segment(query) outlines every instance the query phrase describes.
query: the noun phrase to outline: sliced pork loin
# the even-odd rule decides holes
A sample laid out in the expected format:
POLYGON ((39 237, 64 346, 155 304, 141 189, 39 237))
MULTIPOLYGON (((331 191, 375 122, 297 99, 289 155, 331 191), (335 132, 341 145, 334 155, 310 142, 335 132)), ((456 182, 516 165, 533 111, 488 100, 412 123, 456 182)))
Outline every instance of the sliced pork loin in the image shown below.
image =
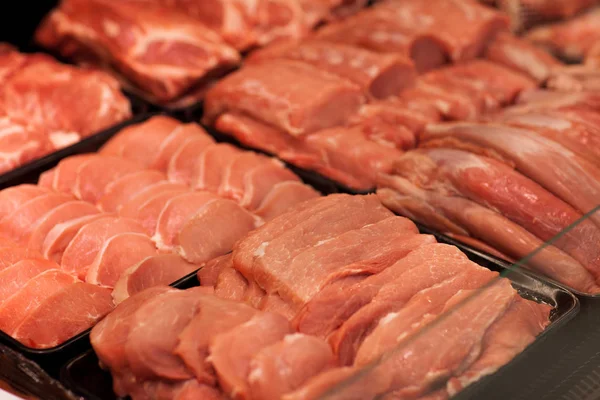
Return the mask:
POLYGON ((81 164, 77 170, 77 174, 72 192, 79 199, 91 202, 95 204, 104 194, 108 185, 115 180, 130 173, 136 172, 142 169, 140 165, 120 157, 95 155, 81 164))
POLYGON ((19 207, 30 200, 49 192, 47 188, 29 184, 23 184, 16 186, 10 187, 0 191, 0 219, 12 213, 19 207))
POLYGON ((268 221, 288 211, 294 205, 301 202, 319 197, 320 193, 315 190, 310 186, 296 181, 285 181, 275 184, 263 199, 259 206, 255 211, 263 220, 268 221))
POLYGON ((223 197, 231 198, 237 201, 242 200, 244 193, 244 179, 247 173, 254 168, 270 161, 268 157, 258 153, 247 151, 249 152, 242 152, 236 155, 226 164, 222 173, 222 179, 218 190, 218 194, 223 197))
POLYGON ((154 184, 167 180, 166 174, 153 170, 143 170, 128 174, 111 182, 107 185, 104 193, 98 202, 98 207, 105 212, 114 212, 119 211, 124 204, 139 192, 145 188, 154 184))
POLYGON ((206 131, 199 125, 195 123, 189 123, 185 124, 180 124, 160 145, 157 157, 153 164, 148 167, 153 168, 163 172, 167 172, 170 161, 182 146, 189 141, 199 138, 210 139, 210 137, 206 131))
POLYGON ((225 170, 227 167, 238 155, 242 154, 241 150, 227 143, 220 143, 208 146, 198 155, 198 159, 195 163, 191 178, 190 185, 195 189, 208 191, 217 193, 220 186, 224 178, 225 170))
POLYGON ((45 271, 53 269, 58 270, 60 267, 56 263, 40 258, 23 259, 15 263, 11 266, 0 271, 0 305, 2 304, 25 285, 30 280, 45 271))
POLYGON ((78 174, 78 169, 85 163, 95 156, 92 154, 81 154, 68 157, 60 161, 56 167, 50 171, 45 172, 44 174, 49 174, 52 170, 52 179, 44 179, 40 178, 39 185, 64 193, 73 193, 73 192, 78 174))
POLYGON ((11 266, 20 261, 30 259, 35 259, 42 258, 41 254, 35 250, 23 247, 15 247, 15 243, 4 243, 2 247, 0 247, 0 271, 1 271, 11 266))
POLYGON ((215 143, 213 139, 207 135, 202 135, 183 142, 171 157, 168 163, 167 170, 168 179, 172 182, 191 185, 199 164, 201 156, 206 149, 215 143))

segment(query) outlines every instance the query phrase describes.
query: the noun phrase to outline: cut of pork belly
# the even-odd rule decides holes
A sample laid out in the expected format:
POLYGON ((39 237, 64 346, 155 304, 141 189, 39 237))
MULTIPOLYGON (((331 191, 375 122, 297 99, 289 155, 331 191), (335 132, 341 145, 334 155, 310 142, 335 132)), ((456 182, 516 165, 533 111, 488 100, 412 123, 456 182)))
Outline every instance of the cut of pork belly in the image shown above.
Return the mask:
POLYGON ((151 287, 171 284, 198 269, 197 265, 189 263, 176 254, 161 254, 148 257, 126 270, 120 277, 114 286, 112 294, 115 304, 119 304, 129 297, 151 287))
POLYGON ((111 237, 103 243, 103 245, 96 255, 94 260, 88 267, 85 280, 89 283, 100 285, 107 287, 113 287, 123 273, 136 264, 148 257, 157 255, 157 251, 155 245, 149 237, 143 234, 135 233, 121 233, 111 237))
POLYGON ((42 46, 59 51, 63 56, 86 61, 92 60, 98 64, 112 67, 134 86, 158 102, 167 102, 178 98, 195 85, 201 84, 210 75, 217 74, 236 65, 239 61, 239 54, 223 42, 218 35, 188 16, 152 4, 138 5, 133 2, 115 2, 103 0, 64 0, 42 23, 36 33, 36 39, 42 46), (118 36, 123 40, 114 40, 118 36))
POLYGON ((210 202, 184 224, 176 239, 176 250, 186 260, 193 263, 205 262, 229 252, 237 241, 244 237, 247 233, 255 229, 257 225, 261 222, 259 218, 250 213, 233 201, 225 199, 217 199, 210 202))
POLYGON ((98 321, 112 310, 114 306, 109 289, 81 282, 77 282, 67 286, 44 301, 32 312, 25 319, 13 333, 13 337, 29 347, 38 348, 50 348, 58 345, 91 327, 98 321))
POLYGON ((87 275, 88 269, 107 240, 118 234, 125 233, 144 233, 143 228, 135 220, 127 218, 111 217, 106 217, 92 221, 81 228, 69 243, 64 252, 61 261, 61 267, 63 270, 83 278, 87 275))
MULTIPOLYGON (((95 154, 81 154, 77 155, 71 156, 61 160, 55 168, 51 170, 52 172, 52 180, 48 179, 40 180, 39 184, 49 189, 53 189, 59 192, 69 193, 73 193, 73 192, 78 174, 78 169, 84 164, 93 158, 95 154)), ((48 170, 45 174, 49 172, 48 170)))
POLYGON ((199 155, 194 164, 194 168, 191 172, 191 178, 190 185, 195 189, 200 190, 204 190, 217 193, 223 179, 226 167, 238 156, 243 153, 241 150, 227 143, 220 143, 207 146, 199 155))
POLYGON ((277 342, 292 332, 289 322, 279 314, 267 313, 262 313, 227 332, 216 336, 210 346, 210 361, 216 372, 220 386, 226 395, 238 398, 250 398, 250 389, 248 385, 248 375, 250 371, 250 364, 253 357, 262 349, 277 342))
POLYGON ((189 139, 182 143, 178 149, 172 155, 168 163, 167 172, 168 178, 171 182, 189 185, 192 183, 192 179, 196 171, 199 160, 204 150, 215 143, 213 139, 207 135, 203 135, 198 137, 189 139))
POLYGON ((181 124, 174 130, 171 133, 162 143, 159 148, 157 157, 154 163, 151 167, 159 170, 163 172, 167 172, 170 160, 175 154, 186 142, 201 136, 207 139, 211 138, 206 131, 196 123, 188 123, 186 124, 181 124))
POLYGON ((96 155, 80 165, 77 171, 77 175, 73 189, 73 194, 80 199, 94 203, 94 204, 104 195, 107 185, 117 179, 130 173, 139 171, 142 167, 138 164, 127 160, 120 157, 96 155))
POLYGON ((12 244, 6 247, 0 247, 0 271, 1 271, 11 266, 20 261, 28 259, 35 259, 42 258, 40 253, 37 251, 32 249, 21 247, 15 247, 12 244))
POLYGON ((591 11, 566 21, 540 26, 529 31, 525 34, 525 38, 534 44, 542 47, 561 57, 574 61, 582 61, 588 52, 600 38, 600 30, 597 29, 600 22, 600 8, 596 8, 591 11))
POLYGON ((280 342, 264 348, 255 355, 250 362, 250 371, 248 375, 248 381, 250 386, 251 398, 267 400, 274 400, 281 399, 282 395, 293 391, 301 386, 310 378, 324 371, 334 364, 332 352, 326 342, 317 338, 301 334, 286 335, 280 342))
MULTIPOLYGON (((516 259, 522 259, 536 252, 534 256, 529 258, 525 266, 541 273, 578 290, 588 293, 598 292, 600 288, 596 283, 594 276, 583 267, 580 263, 564 252, 553 246, 543 246, 544 242, 527 230, 498 213, 464 198, 453 196, 449 196, 433 191, 425 191, 413 185, 407 180, 397 176, 381 178, 378 196, 387 207, 403 215, 411 214, 414 219, 426 224, 430 221, 427 214, 423 216, 412 208, 407 208, 405 200, 407 198, 422 202, 432 207, 425 212, 433 212, 449 218, 467 231, 467 234, 484 241, 495 249, 516 259)), ((445 232, 445 228, 429 224, 433 228, 445 232)), ((508 258, 500 254, 500 258, 508 258)), ((462 237, 457 239, 464 241, 462 237)))
POLYGON ((47 299, 62 289, 78 281, 77 278, 59 270, 51 269, 43 272, 31 279, 9 298, 4 301, 0 307, 0 329, 7 334, 12 336, 16 328, 41 304, 47 299))
POLYGON ((104 193, 100 198, 98 202, 98 207, 105 212, 112 212, 119 211, 122 206, 129 200, 142 190, 147 187, 160 182, 166 181, 167 177, 164 173, 153 170, 143 170, 127 174, 113 181, 105 187, 104 193))
POLYGON ((545 304, 539 304, 532 301, 517 297, 503 316, 494 323, 486 333, 480 357, 463 372, 459 376, 451 378, 446 385, 449 394, 453 395, 484 376, 492 374, 518 354, 534 341, 536 336, 549 324, 549 315, 551 307, 545 304))
POLYGON ((46 237, 49 233, 56 225, 72 220, 99 213, 98 208, 87 202, 72 200, 59 205, 48 212, 36 222, 34 228, 29 236, 27 247, 41 251, 46 237))
POLYGON ((550 89, 566 92, 588 91, 591 92, 600 90, 600 73, 597 69, 586 66, 575 65, 554 69, 545 86, 550 89))
POLYGON ((176 196, 169 198, 162 208, 157 218, 156 229, 152 238, 159 250, 164 251, 168 251, 172 250, 179 233, 188 220, 193 217, 212 201, 216 201, 219 197, 212 193, 203 191, 195 192, 195 190, 174 195, 176 196))
MULTIPOLYGON (((481 205, 493 208, 544 241, 548 241, 583 216, 579 212, 552 194, 542 187, 505 164, 496 160, 459 150, 430 148, 417 150, 407 153, 397 161, 395 173, 427 189, 444 190, 448 193, 465 197, 481 205)), ((599 275, 599 254, 594 243, 600 240, 600 230, 591 220, 584 220, 571 230, 565 232, 554 244, 579 262, 597 279, 599 275)))
POLYGON ((321 194, 308 185, 295 181, 284 181, 276 184, 271 188, 258 207, 255 212, 259 216, 266 222, 288 211, 293 206, 298 203, 315 198, 320 196, 321 194))
POLYGON ((261 154, 250 151, 245 151, 238 154, 234 157, 223 167, 221 183, 218 190, 219 197, 220 196, 233 199, 237 201, 241 200, 244 194, 244 178, 247 172, 256 167, 266 162, 269 162, 269 158, 261 154))
POLYGON ((27 243, 31 233, 47 213, 52 211, 55 207, 73 200, 72 196, 66 194, 49 192, 36 197, 24 203, 10 214, 0 220, 0 233, 8 236, 19 243, 27 243))
POLYGON ((551 55, 533 45, 524 39, 514 36, 509 33, 499 33, 487 48, 485 54, 485 58, 489 60, 523 73, 541 83, 545 82, 553 69, 563 64, 551 55))
POLYGON ((385 54, 379 54, 348 45, 315 41, 308 41, 287 49, 283 49, 279 54, 266 53, 262 57, 260 52, 251 59, 255 62, 271 62, 273 58, 278 59, 286 59, 298 61, 312 65, 317 68, 350 80, 360 86, 367 95, 380 99, 397 95, 403 89, 413 84, 416 75, 413 64, 408 58, 401 55, 385 54))
POLYGON ((186 185, 175 183, 161 181, 146 187, 139 191, 124 203, 119 211, 120 215, 125 216, 136 216, 144 204, 151 200, 156 196, 166 193, 183 193, 189 191, 189 189, 186 185))
POLYGON ((216 381, 216 377, 207 357, 209 356, 209 347, 217 336, 247 322, 260 313, 258 311, 242 303, 218 298, 214 296, 204 296, 200 304, 199 310, 183 330, 178 335, 179 340, 174 353, 183 359, 187 367, 193 371, 195 377, 199 382, 214 385, 216 381))
POLYGON ((10 187, 0 191, 0 219, 12 213, 19 207, 30 200, 49 192, 46 188, 28 184, 21 184, 21 185, 10 187))
POLYGON ((349 116, 355 113, 365 100, 358 86, 336 76, 302 63, 284 60, 278 60, 267 64, 249 65, 223 79, 207 93, 205 103, 205 122, 212 123, 222 114, 229 111, 245 113, 252 117, 281 129, 290 135, 297 136, 345 123, 349 116))
POLYGON ((46 270, 61 268, 56 263, 40 258, 32 258, 30 259, 25 259, 17 262, 11 266, 0 271, 0 305, 2 304, 25 285, 28 281, 46 270))
MULTIPOLYGON (((600 194, 600 169, 586 161, 559 144, 529 130, 498 125, 473 123, 453 123, 450 124, 429 125, 421 136, 422 146, 430 147, 454 147, 461 148, 461 143, 470 144, 495 151, 512 162, 518 171, 542 186, 583 214, 588 212, 598 205, 600 194)), ((600 216, 591 216, 590 218, 600 227, 600 216)))
MULTIPOLYGON (((4 173, 9 171, 28 162, 52 152, 53 147, 43 128, 33 128, 26 123, 7 116, 0 116, 0 172, 4 173)), ((4 113, 0 102, 0 115, 4 113)))

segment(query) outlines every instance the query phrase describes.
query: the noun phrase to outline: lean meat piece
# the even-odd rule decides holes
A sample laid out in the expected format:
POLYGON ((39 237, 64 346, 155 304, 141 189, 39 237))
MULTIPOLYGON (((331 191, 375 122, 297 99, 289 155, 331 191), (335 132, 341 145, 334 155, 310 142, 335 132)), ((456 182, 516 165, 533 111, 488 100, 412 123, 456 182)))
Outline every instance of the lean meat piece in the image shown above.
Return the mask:
POLYGON ((143 206, 157 196, 167 193, 183 193, 189 191, 189 187, 185 185, 161 181, 146 187, 139 191, 124 203, 118 213, 123 216, 129 216, 136 217, 143 206))
POLYGON ((243 153, 241 150, 227 143, 221 143, 208 146, 202 151, 194 164, 194 170, 192 171, 190 184, 193 188, 199 190, 204 190, 217 193, 224 177, 227 166, 238 156, 243 153))
MULTIPOLYGON (((251 295, 254 290, 252 290, 256 285, 250 286, 247 280, 236 270, 232 267, 228 267, 220 271, 214 286, 214 292, 215 296, 225 299, 243 302, 246 302, 246 295, 251 295)), ((254 305, 249 302, 247 302, 250 305, 254 305)), ((260 295, 264 295, 262 292, 260 295)))
POLYGON ((123 176, 113 181, 106 186, 104 193, 98 202, 98 207, 105 212, 112 212, 119 211, 123 204, 124 204, 143 189, 154 184, 168 180, 166 176, 163 172, 151 170, 143 170, 138 172, 134 172, 123 176))
POLYGON ((416 75, 413 64, 409 59, 401 55, 379 54, 348 45, 314 41, 310 41, 286 48, 282 48, 276 55, 274 51, 253 53, 252 62, 270 62, 274 59, 286 59, 298 61, 312 65, 317 68, 349 80, 360 86, 367 95, 379 99, 397 95, 403 89, 413 84, 416 75))
POLYGON ((47 260, 41 259, 25 259, 16 263, 11 266, 0 271, 0 305, 24 286, 27 282, 44 271, 52 269, 59 269, 59 266, 55 263, 47 260))
POLYGON ((96 215, 100 213, 96 207, 89 203, 81 201, 68 201, 56 207, 47 213, 35 223, 35 227, 30 234, 27 246, 30 248, 41 251, 45 240, 49 233, 55 226, 59 224, 91 215, 96 215))
POLYGON ((97 255, 108 240, 116 235, 123 233, 144 233, 143 228, 134 220, 128 218, 110 217, 106 217, 91 222, 82 227, 72 239, 63 254, 61 261, 61 268, 66 271, 80 277, 81 279, 85 278, 90 266, 94 261, 97 255))
POLYGON ((279 161, 275 159, 270 160, 247 171, 243 178, 243 195, 239 202, 240 205, 249 209, 254 210, 259 207, 263 200, 273 187, 279 183, 284 182, 300 182, 300 178, 288 169, 279 161))
POLYGON ((219 81, 206 95, 205 106, 205 121, 210 124, 222 114, 229 111, 240 112, 281 129, 294 137, 345 123, 348 118, 357 111, 364 100, 360 87, 336 76, 299 62, 278 60, 273 62, 264 64, 249 65, 219 81))
POLYGON ((210 139, 210 137, 204 129, 195 123, 188 123, 186 124, 181 124, 174 130, 171 133, 162 143, 159 149, 157 157, 154 164, 151 167, 164 172, 167 172, 168 166, 171 159, 181 146, 186 143, 186 142, 199 137, 203 137, 206 139, 210 139))
POLYGON ((324 1, 316 0, 299 0, 299 2, 306 15, 306 18, 310 26, 312 26, 323 20, 327 22, 347 17, 359 11, 367 5, 367 1, 363 0, 328 0, 324 1))
POLYGON ((156 244, 157 248, 162 251, 169 251, 173 249, 178 235, 185 224, 211 202, 217 200, 219 197, 209 192, 198 191, 200 192, 190 191, 190 192, 179 194, 169 199, 164 205, 157 219, 156 228, 154 235, 152 239, 156 244))
POLYGON ((591 11, 566 21, 537 27, 526 33, 525 38, 535 44, 544 48, 561 57, 574 61, 582 61, 588 52, 600 38, 600 31, 597 29, 600 22, 600 8, 596 8, 591 11))
POLYGON ((52 181, 40 179, 40 185, 43 183, 47 184, 49 189, 53 189, 59 192, 69 193, 73 193, 73 192, 78 175, 78 169, 85 163, 94 157, 94 154, 81 154, 68 157, 60 161, 56 167, 52 170, 52 181))
POLYGON ((41 273, 31 279, 9 298, 5 300, 0 308, 0 329, 6 333, 12 336, 16 328, 41 304, 47 299, 62 289, 76 282, 77 278, 58 270, 52 269, 41 273))
POLYGON ((590 91, 567 93, 540 89, 527 91, 521 93, 517 100, 518 105, 505 110, 505 112, 520 113, 526 113, 531 111, 546 110, 591 111, 597 113, 600 111, 600 98, 596 92, 590 91))
POLYGON ((141 205, 138 210, 126 213, 122 211, 120 215, 135 219, 140 223, 148 236, 153 235, 156 231, 159 219, 162 211, 166 206, 168 202, 182 194, 189 193, 191 192, 188 190, 177 190, 173 191, 164 191, 152 197, 141 205))
MULTIPOLYGON (((43 128, 36 128, 29 126, 24 122, 8 116, 0 116, 0 169, 2 173, 7 172, 28 162, 52 152, 53 146, 43 128)), ((0 103, 0 115, 4 112, 0 103)), ((76 135, 75 142, 80 138, 76 135)))
POLYGON ((219 298, 214 296, 206 296, 202 298, 199 310, 179 335, 179 342, 174 353, 183 359, 187 367, 191 369, 199 382, 214 385, 217 381, 213 370, 207 358, 209 354, 209 347, 217 336, 247 322, 260 312, 242 303, 219 298))
POLYGON ((98 252, 93 262, 89 265, 86 276, 86 282, 107 287, 113 287, 123 273, 136 264, 148 257, 157 255, 157 251, 152 241, 148 236, 137 233, 121 233, 111 237, 103 243, 102 247, 98 252))
POLYGON ((210 345, 210 361, 215 369, 221 389, 229 396, 242 399, 248 399, 250 395, 250 389, 248 383, 248 376, 250 372, 250 364, 253 357, 262 349, 279 341, 292 332, 289 322, 279 314, 269 313, 262 313, 255 316, 247 322, 241 324, 227 332, 216 336, 210 345))
POLYGON ((600 67, 600 44, 596 43, 596 44, 592 46, 589 50, 586 55, 585 61, 584 65, 592 68, 596 68, 600 67))
POLYGON ((46 188, 41 187, 29 184, 24 184, 16 186, 10 187, 0 191, 0 219, 12 213, 19 207, 30 200, 49 192, 46 188))
POLYGON ((216 258, 208 262, 201 267, 197 274, 197 276, 201 286, 209 287, 213 287, 216 285, 218 277, 222 270, 226 268, 233 268, 233 262, 231 252, 229 254, 222 256, 216 258))
POLYGON ((58 206, 73 200, 72 196, 64 194, 51 192, 34 198, 24 203, 10 214, 0 220, 0 233, 10 237, 19 243, 27 243, 31 233, 36 227, 38 223, 41 223, 44 216, 58 206))
POLYGON ((287 335, 283 340, 264 348, 251 359, 248 379, 252 398, 266 400, 279 400, 285 394, 291 392, 300 387, 310 378, 322 372, 334 364, 333 355, 327 343, 317 338, 301 334, 287 335))
POLYGON ((560 67, 562 63, 546 52, 536 47, 527 41, 507 33, 499 33, 487 48, 485 54, 486 59, 521 72, 541 83, 545 82, 554 68, 560 67))
POLYGON ((600 74, 596 68, 587 66, 575 65, 555 69, 551 75, 547 82, 546 87, 553 90, 568 92, 587 91, 591 92, 600 90, 600 74))
POLYGON ((115 304, 119 304, 129 297, 137 294, 148 288, 158 286, 171 284, 198 269, 197 265, 189 263, 176 254, 162 254, 151 256, 144 259, 121 274, 120 278, 114 286, 112 294, 115 304))
POLYGON ((467 386, 486 375, 492 374, 502 366, 506 364, 515 356, 524 350, 549 323, 549 314, 551 307, 544 304, 539 304, 532 301, 517 297, 503 316, 494 323, 486 333, 483 342, 483 346, 480 357, 461 374, 450 379, 447 384, 448 394, 453 395, 467 386))
POLYGON ((63 253, 80 229, 89 223, 102 218, 113 215, 102 213, 98 213, 71 220, 58 224, 51 229, 46 236, 40 250, 45 258, 49 259, 61 264, 63 253))
POLYGON ((191 185, 194 174, 196 173, 201 156, 206 149, 215 143, 213 139, 207 135, 202 135, 185 141, 180 146, 173 154, 169 161, 167 169, 168 178, 171 182, 191 185))
POLYGON ((81 282, 69 285, 45 300, 33 312, 29 314, 14 332, 13 337, 29 347, 38 348, 50 348, 58 345, 91 327, 99 320, 111 311, 114 306, 109 289, 81 282))
MULTIPOLYGON (((588 293, 600 291, 600 287, 596 284, 594 276, 577 261, 567 254, 554 246, 543 246, 544 242, 517 224, 497 212, 460 197, 444 195, 435 191, 427 191, 420 189, 403 178, 387 176, 381 178, 377 195, 387 207, 403 215, 410 216, 414 219, 442 232, 446 232, 445 226, 435 226, 430 217, 431 212, 448 218, 471 235, 457 238, 465 243, 472 236, 492 246, 492 249, 483 250, 492 253, 499 250, 516 260, 529 256, 525 266, 539 272, 578 290, 588 293), (418 204, 423 201, 424 205, 418 204)), ((499 258, 510 259, 501 254, 499 258)))
POLYGON ((217 199, 210 202, 185 223, 175 241, 177 252, 186 260, 193 263, 205 262, 229 252, 237 241, 256 228, 260 221, 257 217, 245 210, 233 201, 225 199, 217 199))
POLYGON ((194 400, 198 399, 207 400, 226 400, 222 393, 216 388, 200 383, 194 379, 191 379, 178 382, 172 382, 159 380, 153 381, 146 381, 132 387, 129 393, 129 397, 136 399, 177 400, 194 400))
POLYGON ((261 154, 250 151, 245 151, 236 155, 223 167, 221 183, 218 190, 219 196, 231 198, 237 201, 241 200, 244 194, 244 178, 247 172, 254 168, 259 166, 264 163, 269 162, 269 158, 261 154))
POLYGON ((41 254, 37 251, 32 249, 20 247, 13 247, 12 245, 8 247, 0 247, 0 271, 5 269, 20 261, 28 259, 36 259, 41 258, 41 254))
POLYGON ((195 86, 204 83, 209 76, 217 75, 239 63, 239 54, 223 42, 219 36, 190 17, 167 8, 148 4, 141 6, 129 1, 116 3, 104 0, 64 0, 42 23, 36 34, 36 41, 45 47, 57 50, 64 56, 82 61, 90 61, 109 66, 135 87, 154 100, 162 103, 171 101, 181 96, 195 86))
POLYGON ((98 156, 89 159, 78 168, 73 193, 78 198, 95 204, 105 193, 106 187, 112 182, 126 175, 140 170, 141 166, 136 163, 126 160, 120 157, 108 156, 98 156))
MULTIPOLYGON (((408 153, 397 161, 395 172, 418 185, 420 181, 425 189, 438 188, 460 195, 487 207, 493 208, 544 241, 548 241, 580 218, 581 214, 540 186, 503 163, 496 160, 459 150, 447 149, 423 149, 408 153)), ((578 261, 597 279, 600 256, 593 243, 600 239, 600 230, 591 220, 584 220, 571 230, 564 233, 554 244, 578 261)))
POLYGON ((259 207, 255 211, 263 220, 268 221, 286 212, 294 205, 320 196, 321 194, 308 185, 295 181, 286 181, 275 184, 263 199, 259 207))

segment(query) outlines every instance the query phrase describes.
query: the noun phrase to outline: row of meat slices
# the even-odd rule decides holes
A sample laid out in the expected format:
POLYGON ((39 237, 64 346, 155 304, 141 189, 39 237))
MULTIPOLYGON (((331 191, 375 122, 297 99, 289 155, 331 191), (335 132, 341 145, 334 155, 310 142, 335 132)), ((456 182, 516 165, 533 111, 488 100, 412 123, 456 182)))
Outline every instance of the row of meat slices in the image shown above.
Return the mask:
POLYGON ((439 244, 429 235, 420 235, 413 223, 386 210, 375 196, 331 195, 300 204, 244 237, 235 247, 233 254, 214 260, 197 273, 203 287, 182 291, 161 287, 152 288, 128 299, 92 330, 91 341, 101 361, 113 374, 114 390, 119 396, 130 395, 133 399, 156 398, 161 393, 171 399, 189 391, 206 394, 206 398, 271 399, 317 399, 326 394, 337 399, 357 398, 364 399, 389 396, 419 398, 427 394, 434 383, 440 388, 439 398, 447 398, 481 377, 494 372, 525 348, 548 323, 551 307, 521 298, 506 279, 473 263, 455 247, 439 244), (402 348, 397 338, 413 335, 416 339, 402 348), (390 355, 365 371, 361 369, 386 354, 390 355), (434 320, 443 325, 420 332, 434 320), (461 310, 435 320, 458 305, 461 310), (477 299, 461 304, 471 295, 477 299))

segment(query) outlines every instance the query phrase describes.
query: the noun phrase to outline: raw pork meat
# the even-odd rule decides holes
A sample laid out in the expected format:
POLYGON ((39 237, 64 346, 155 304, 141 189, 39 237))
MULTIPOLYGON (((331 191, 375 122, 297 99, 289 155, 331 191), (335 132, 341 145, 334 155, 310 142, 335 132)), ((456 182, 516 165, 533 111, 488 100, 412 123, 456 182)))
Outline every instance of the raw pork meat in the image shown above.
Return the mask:
POLYGON ((36 33, 36 41, 44 46, 58 51, 64 56, 109 66, 114 69, 135 87, 154 100, 163 103, 174 100, 183 95, 196 85, 203 84, 207 79, 235 66, 239 61, 239 54, 223 42, 219 36, 187 15, 172 11, 166 8, 148 4, 140 5, 130 1, 116 2, 105 0, 63 0, 58 8, 47 17, 36 33))
POLYGON ((226 268, 233 268, 233 262, 231 252, 229 254, 215 258, 208 262, 203 265, 198 272, 197 276, 201 286, 209 287, 213 287, 216 285, 218 277, 222 270, 226 268))
POLYGON ((298 203, 312 199, 320 196, 320 193, 315 190, 311 187, 302 183, 295 181, 285 181, 275 184, 264 198, 255 212, 264 220, 268 221, 288 211, 293 206, 298 203))
POLYGON ((186 185, 162 181, 145 187, 134 195, 123 204, 119 212, 120 216, 127 216, 135 218, 138 216, 142 207, 156 197, 167 193, 171 194, 188 192, 190 190, 186 185))
POLYGON ((55 263, 47 260, 41 259, 25 259, 17 262, 11 266, 0 271, 0 305, 14 294, 31 279, 43 272, 52 269, 59 269, 59 266, 55 263))
POLYGON ((81 166, 94 157, 94 154, 81 154, 68 157, 60 161, 54 169, 46 172, 41 176, 39 184, 50 189, 53 189, 60 192, 72 193, 78 176, 78 171, 81 166), (51 179, 43 179, 44 175, 51 173, 51 179))
POLYGON ((77 169, 77 175, 72 193, 78 198, 89 202, 96 203, 105 194, 106 188, 113 181, 128 174, 139 171, 141 167, 139 164, 126 160, 120 157, 96 155, 85 162, 77 169))
POLYGON ((285 167, 285 165, 276 159, 270 159, 270 160, 247 171, 243 179, 243 195, 239 202, 240 206, 253 210, 259 207, 263 200, 275 185, 282 182, 300 182, 300 180, 295 174, 285 167))
POLYGON ((589 92, 598 91, 600 88, 600 74, 597 68, 587 66, 574 65, 555 69, 548 80, 546 85, 549 89, 566 92, 589 91, 589 92))
POLYGON ((205 122, 212 123, 222 114, 229 111, 240 112, 272 125, 292 135, 297 136, 345 123, 349 116, 355 113, 363 102, 364 98, 358 86, 336 76, 299 62, 283 60, 279 60, 264 64, 249 65, 223 79, 208 92, 205 101, 205 122))
POLYGON ((137 220, 144 229, 147 235, 151 236, 156 232, 158 221, 162 211, 171 200, 183 194, 190 192, 186 190, 175 190, 173 191, 164 191, 153 196, 145 202, 136 210, 132 212, 129 212, 129 204, 127 207, 127 212, 122 212, 119 214, 137 220))
POLYGON ((48 189, 39 186, 28 184, 24 184, 16 186, 10 187, 0 191, 0 219, 10 214, 23 204, 37 197, 48 193, 48 189))
POLYGON ((597 0, 571 0, 567 1, 545 0, 499 0, 496 2, 498 7, 510 15, 511 21, 514 30, 519 30, 526 29, 541 22, 551 20, 562 20, 567 19, 597 3, 597 0))
POLYGON ((119 211, 123 204, 124 204, 139 192, 145 188, 154 184, 168 180, 166 176, 163 172, 151 170, 143 170, 138 172, 134 172, 123 176, 113 181, 105 187, 104 193, 98 202, 98 206, 102 211, 111 212, 119 211))
POLYGON ((204 129, 195 123, 190 123, 186 124, 180 124, 162 143, 159 149, 158 155, 154 165, 151 167, 167 173, 168 166, 171 159, 181 146, 182 146, 187 142, 195 138, 202 137, 209 139, 211 138, 204 129))
POLYGON ((219 196, 231 198, 237 201, 241 200, 244 194, 244 179, 247 173, 252 169, 261 165, 266 162, 269 162, 269 158, 261 154, 254 152, 248 151, 246 152, 242 152, 236 155, 225 164, 222 173, 221 183, 218 190, 219 196))
POLYGON ((237 148, 227 143, 221 143, 207 146, 199 155, 197 160, 195 161, 190 184, 195 189, 200 190, 204 190, 217 193, 224 177, 227 166, 232 163, 234 159, 243 153, 237 148))
POLYGON ((3 112, 0 104, 0 172, 4 173, 35 159, 39 158, 52 151, 52 146, 43 128, 35 129, 27 125, 27 123, 8 116, 1 116, 3 112))
POLYGON ((171 182, 190 185, 197 170, 201 155, 203 154, 204 150, 210 147, 214 144, 214 140, 207 135, 202 135, 185 141, 173 154, 168 163, 167 172, 168 177, 171 182))
POLYGON ((8 247, 0 247, 0 271, 5 269, 20 261, 28 259, 36 259, 41 258, 41 254, 39 252, 32 249, 20 247, 13 247, 13 244, 8 247))

